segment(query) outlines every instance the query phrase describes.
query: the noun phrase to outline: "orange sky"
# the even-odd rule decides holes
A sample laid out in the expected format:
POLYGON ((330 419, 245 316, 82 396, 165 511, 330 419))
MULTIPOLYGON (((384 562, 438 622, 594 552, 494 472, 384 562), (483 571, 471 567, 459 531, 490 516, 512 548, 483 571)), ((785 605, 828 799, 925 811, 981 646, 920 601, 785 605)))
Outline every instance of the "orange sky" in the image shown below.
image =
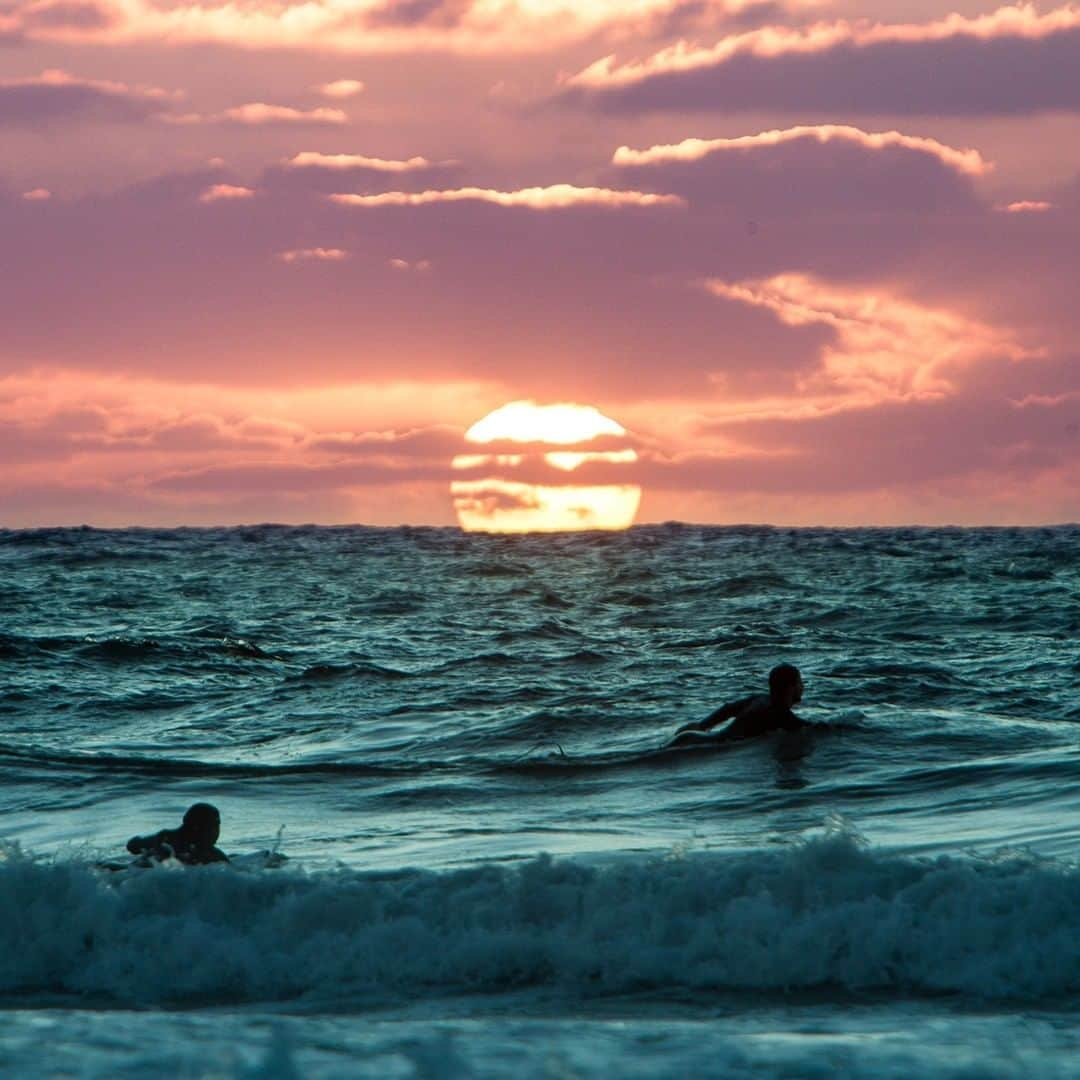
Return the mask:
MULTIPOLYGON (((1080 8, 1068 5, 835 4, 813 0, 592 0, 327 0, 291 5, 81 0, 15 0, 0 14, 0 526, 280 522, 454 523, 451 464, 475 421, 511 400, 592 405, 621 425, 635 461, 586 460, 573 482, 641 487, 640 521, 774 522, 779 524, 1038 523, 1080 519, 1080 340, 1076 300, 1080 240, 1080 8)), ((527 468, 530 484, 570 482, 537 450, 527 468)))

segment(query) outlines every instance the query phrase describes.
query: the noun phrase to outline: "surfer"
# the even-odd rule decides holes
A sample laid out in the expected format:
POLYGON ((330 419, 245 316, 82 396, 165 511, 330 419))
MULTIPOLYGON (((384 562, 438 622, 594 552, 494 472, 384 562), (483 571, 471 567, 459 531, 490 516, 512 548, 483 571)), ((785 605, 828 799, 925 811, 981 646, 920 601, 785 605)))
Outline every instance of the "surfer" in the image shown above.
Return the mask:
POLYGON ((707 741, 736 740, 754 737, 781 730, 790 732, 817 726, 796 716, 791 709, 802 700, 803 684, 799 669, 787 663, 774 667, 769 674, 769 694, 749 696, 723 705, 702 721, 684 726, 678 730, 669 746, 688 746, 704 741, 696 737, 709 732, 720 723, 730 720, 730 725, 707 741))
POLYGON ((171 857, 187 865, 199 865, 216 862, 228 862, 228 858, 216 845, 220 831, 220 814, 216 807, 207 803, 195 803, 185 813, 179 829, 166 829, 145 837, 137 836, 128 841, 127 849, 131 854, 145 856, 156 861, 162 861, 171 857))

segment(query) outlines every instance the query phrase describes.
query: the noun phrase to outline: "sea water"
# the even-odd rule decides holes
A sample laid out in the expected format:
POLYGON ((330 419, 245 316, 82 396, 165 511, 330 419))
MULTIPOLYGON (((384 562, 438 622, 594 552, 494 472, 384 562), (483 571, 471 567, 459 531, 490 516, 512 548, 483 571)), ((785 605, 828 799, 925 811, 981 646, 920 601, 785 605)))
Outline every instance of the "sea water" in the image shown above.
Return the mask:
POLYGON ((454 529, 286 528, 0 531, 0 1004, 0 1072, 25 1077, 930 1077, 1074 1077, 1080 1001, 1080 528, 791 530, 670 525, 613 533, 511 537, 465 535, 454 529), (763 689, 769 668, 785 660, 802 668, 807 692, 798 713, 830 728, 713 748, 663 750, 674 729, 730 699, 763 689), (232 865, 118 870, 129 836, 175 825, 193 801, 215 802, 232 865))

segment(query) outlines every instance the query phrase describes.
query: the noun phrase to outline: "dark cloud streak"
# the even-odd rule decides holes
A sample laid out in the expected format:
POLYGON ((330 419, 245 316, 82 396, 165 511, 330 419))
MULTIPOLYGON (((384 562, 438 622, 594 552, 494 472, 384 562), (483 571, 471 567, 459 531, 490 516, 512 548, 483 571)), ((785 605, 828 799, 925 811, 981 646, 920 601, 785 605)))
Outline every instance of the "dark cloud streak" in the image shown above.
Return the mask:
POLYGON ((1006 36, 983 38, 962 35, 938 40, 883 41, 860 45, 845 42, 812 51, 765 54, 741 52, 693 69, 658 71, 625 84, 568 87, 555 99, 613 113, 773 110, 804 113, 808 108, 843 118, 876 114, 915 115, 1014 116, 1043 111, 1080 109, 1080 28, 1070 28, 1044 37, 1006 36))

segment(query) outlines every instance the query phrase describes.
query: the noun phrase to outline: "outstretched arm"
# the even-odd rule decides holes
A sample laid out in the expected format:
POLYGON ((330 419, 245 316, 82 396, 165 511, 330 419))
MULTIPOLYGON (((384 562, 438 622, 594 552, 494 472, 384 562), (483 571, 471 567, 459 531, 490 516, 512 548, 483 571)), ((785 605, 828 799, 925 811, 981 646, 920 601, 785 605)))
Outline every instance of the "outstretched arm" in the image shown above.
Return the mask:
POLYGON ((732 719, 738 712, 744 702, 740 701, 724 704, 699 723, 699 730, 708 731, 720 724, 732 719))
POLYGON ((746 698, 741 700, 724 704, 703 720, 685 725, 676 732, 676 736, 688 732, 706 732, 711 730, 719 724, 734 718, 746 703, 746 698))
POLYGON ((148 836, 136 836, 130 839, 126 845, 128 852, 135 855, 148 853, 156 855, 165 847, 172 847, 168 844, 167 829, 148 836))

